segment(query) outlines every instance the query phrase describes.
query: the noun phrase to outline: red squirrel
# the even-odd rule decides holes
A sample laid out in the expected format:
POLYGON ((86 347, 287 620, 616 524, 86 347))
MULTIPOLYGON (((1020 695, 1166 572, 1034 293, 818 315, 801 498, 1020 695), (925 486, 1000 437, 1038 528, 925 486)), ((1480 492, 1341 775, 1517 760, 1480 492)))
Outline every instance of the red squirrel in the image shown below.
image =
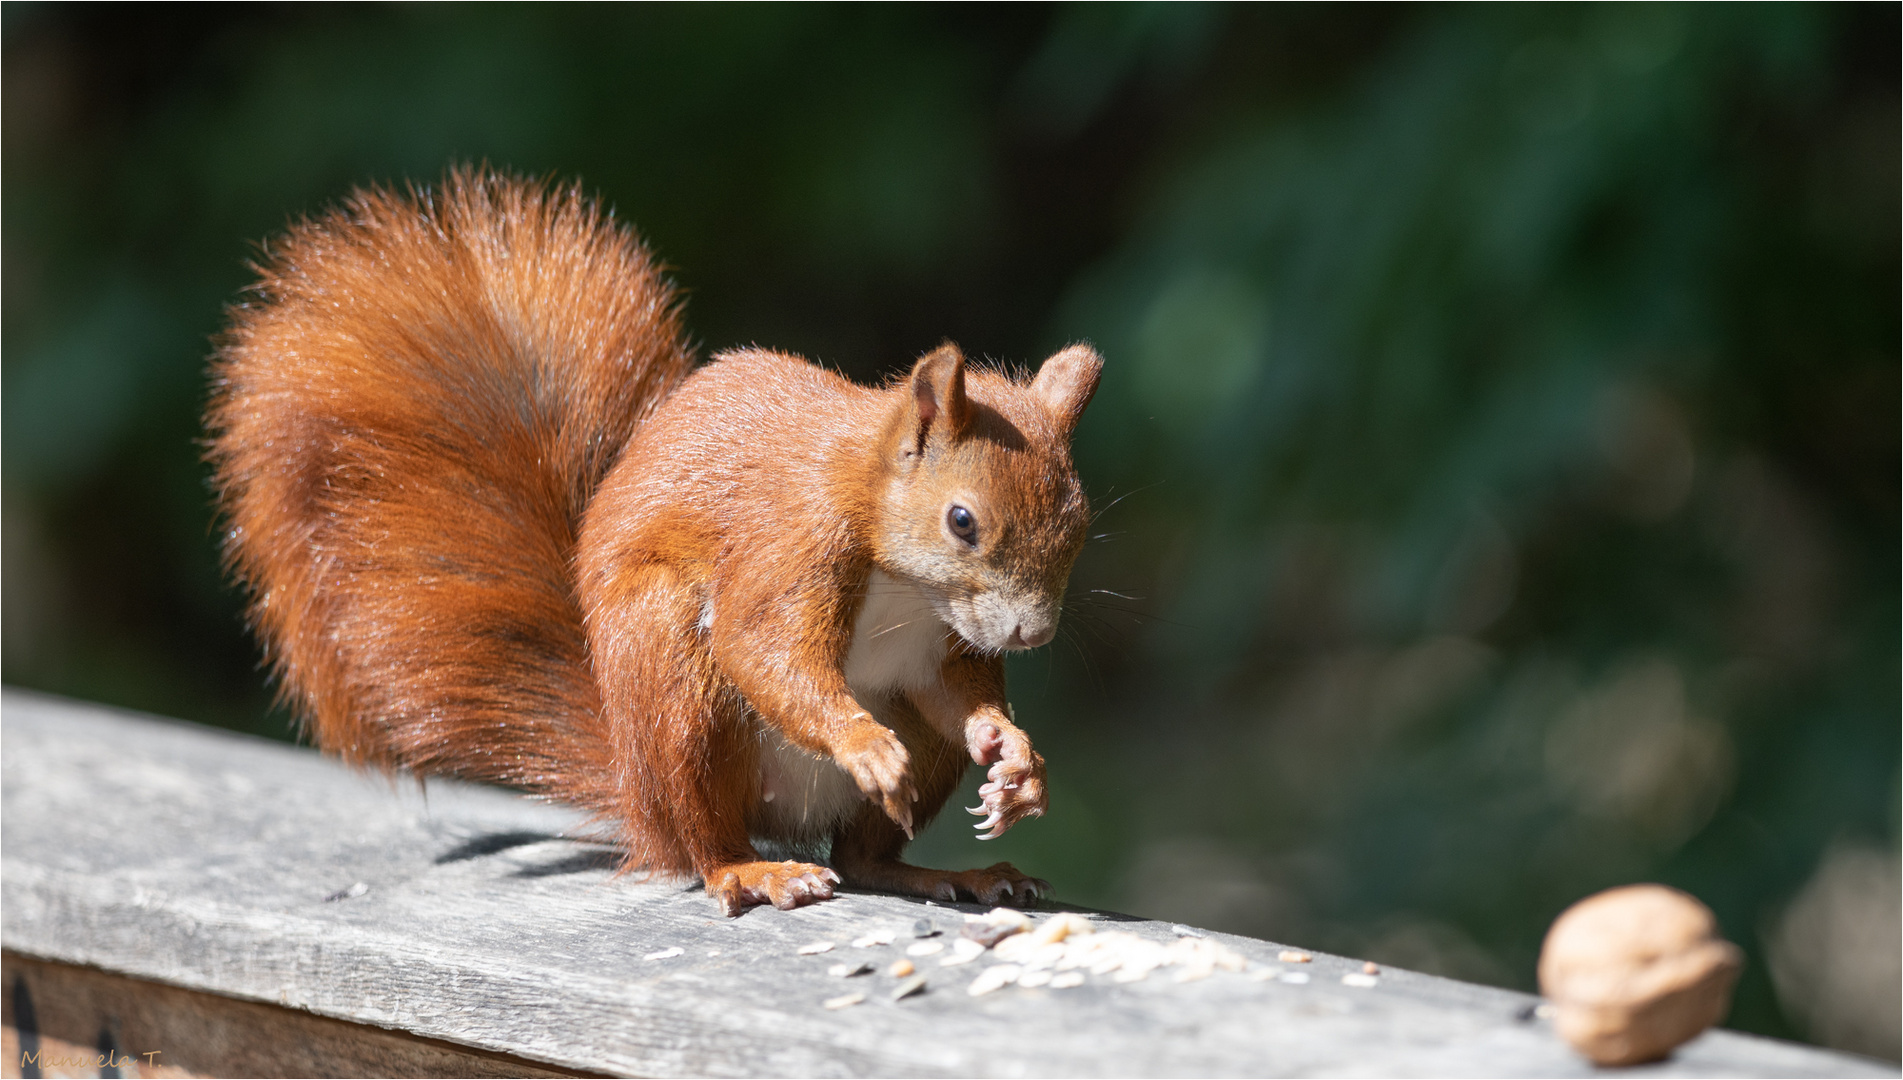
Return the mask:
POLYGON ((578 806, 616 829, 629 869, 699 876, 729 916, 761 902, 787 908, 831 897, 836 884, 944 899, 1031 902, 1051 887, 1005 863, 958 873, 905 864, 902 848, 954 792, 969 759, 989 768, 976 825, 986 839, 1047 808, 1045 766, 1006 704, 1003 656, 1050 642, 1089 517, 1068 442, 1098 383, 1102 359, 1084 344, 1055 353, 1028 379, 972 366, 948 343, 881 388, 864 387, 795 356, 754 348, 724 352, 698 368, 680 325, 678 297, 639 241, 578 191, 461 168, 435 190, 367 189, 266 247, 254 283, 217 344, 207 424, 227 565, 250 592, 249 618, 285 695, 318 745, 354 764, 499 782, 578 806), (809 854, 813 861, 763 860, 755 841, 809 854))

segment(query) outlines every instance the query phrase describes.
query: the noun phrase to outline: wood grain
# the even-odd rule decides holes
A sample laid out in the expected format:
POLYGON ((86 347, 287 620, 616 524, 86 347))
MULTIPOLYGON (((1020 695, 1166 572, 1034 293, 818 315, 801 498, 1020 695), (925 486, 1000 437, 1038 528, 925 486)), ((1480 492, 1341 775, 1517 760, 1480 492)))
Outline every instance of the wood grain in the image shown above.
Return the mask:
POLYGON ((101 1076, 103 1064, 125 1077, 544 1077, 590 1075, 540 1066, 505 1055, 486 1053, 402 1033, 318 1016, 311 1013, 184 989, 92 969, 0 952, 0 986, 4 986, 4 1046, 0 1048, 0 1078, 20 1077, 36 1065, 43 1075, 101 1076))
MULTIPOLYGON (((856 951, 847 942, 880 927, 904 931, 923 917, 955 930, 968 907, 857 893, 792 913, 759 908, 738 919, 720 918, 697 884, 615 876, 613 851, 589 840, 575 814, 491 789, 355 775, 307 750, 8 689, 0 702, 0 938, 12 953, 392 1031, 554 1068, 621 1075, 810 1076, 1587 1075, 1594 1071, 1531 1015, 1532 996, 1389 968, 1369 990, 1341 985, 1361 961, 1315 953, 1306 986, 1223 972, 1196 983, 1092 981, 1071 990, 1009 988, 977 999, 963 992, 976 969, 920 963, 927 992, 893 1002, 883 973, 842 982, 825 971, 842 958, 890 962, 908 942, 856 951), (821 1003, 855 988, 868 991, 867 1003, 832 1012, 821 1003), (798 946, 824 939, 838 944, 829 954, 797 955, 798 946)), ((1892 1076, 1895 1069, 1856 1057, 1716 1030, 1641 1073, 1662 1076, 1892 1076)), ((1281 944, 1212 933, 1256 966, 1275 964, 1281 944)), ((1093 918, 1159 941, 1175 937, 1168 924, 1098 913, 1093 918)))

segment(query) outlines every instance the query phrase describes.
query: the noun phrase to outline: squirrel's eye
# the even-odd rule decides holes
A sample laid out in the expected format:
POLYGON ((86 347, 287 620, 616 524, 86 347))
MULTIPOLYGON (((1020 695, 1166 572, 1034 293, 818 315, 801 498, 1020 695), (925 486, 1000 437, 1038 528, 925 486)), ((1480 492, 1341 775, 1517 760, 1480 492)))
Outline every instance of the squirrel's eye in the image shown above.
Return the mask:
POLYGON ((954 504, 947 512, 947 521, 953 533, 966 542, 976 544, 976 520, 967 508, 954 504))

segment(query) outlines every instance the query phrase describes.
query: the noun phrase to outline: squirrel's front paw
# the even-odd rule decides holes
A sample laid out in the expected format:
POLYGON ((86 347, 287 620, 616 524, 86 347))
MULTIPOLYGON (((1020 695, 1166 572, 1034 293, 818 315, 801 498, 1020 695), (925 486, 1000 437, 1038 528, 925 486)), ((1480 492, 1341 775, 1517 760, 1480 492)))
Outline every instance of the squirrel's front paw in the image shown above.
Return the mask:
POLYGON ((918 796, 909 771, 909 753, 897 737, 887 728, 868 717, 832 752, 836 763, 849 774, 868 799, 881 806, 885 813, 911 838, 913 834, 912 804, 918 796))
POLYGON ((1028 738, 1021 730, 986 724, 973 736, 973 754, 982 762, 991 762, 986 781, 978 790, 982 803, 966 810, 985 819, 974 826, 979 832, 979 839, 995 839, 1023 817, 1042 816, 1047 804, 1044 759, 1032 749, 1028 738))

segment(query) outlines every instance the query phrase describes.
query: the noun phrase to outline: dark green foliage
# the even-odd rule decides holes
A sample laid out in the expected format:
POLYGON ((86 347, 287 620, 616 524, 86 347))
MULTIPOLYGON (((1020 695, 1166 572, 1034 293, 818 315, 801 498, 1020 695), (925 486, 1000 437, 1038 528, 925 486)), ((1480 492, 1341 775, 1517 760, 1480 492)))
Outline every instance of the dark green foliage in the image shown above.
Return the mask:
POLYGON ((433 180, 454 159, 581 178, 641 229, 689 288, 688 323, 711 350, 752 341, 802 352, 871 379, 946 338, 1014 363, 1089 337, 1110 360, 1077 449, 1101 513, 1059 645, 1014 671, 1018 709, 1052 763, 1053 812, 980 851, 948 820, 923 840, 919 857, 960 864, 1008 857, 1057 882, 1064 896, 1527 987, 1543 927, 1570 901, 1613 883, 1659 879, 1701 895, 1752 957, 1733 1024, 1792 1035, 1768 973, 1780 913, 1835 844, 1896 852, 1898 783, 1898 26, 1894 7, 1097 8, 393 7, 172 12, 8 6, 5 30, 5 676, 8 681, 279 733, 218 570, 195 434, 207 340, 245 279, 246 246, 365 180, 433 180))

